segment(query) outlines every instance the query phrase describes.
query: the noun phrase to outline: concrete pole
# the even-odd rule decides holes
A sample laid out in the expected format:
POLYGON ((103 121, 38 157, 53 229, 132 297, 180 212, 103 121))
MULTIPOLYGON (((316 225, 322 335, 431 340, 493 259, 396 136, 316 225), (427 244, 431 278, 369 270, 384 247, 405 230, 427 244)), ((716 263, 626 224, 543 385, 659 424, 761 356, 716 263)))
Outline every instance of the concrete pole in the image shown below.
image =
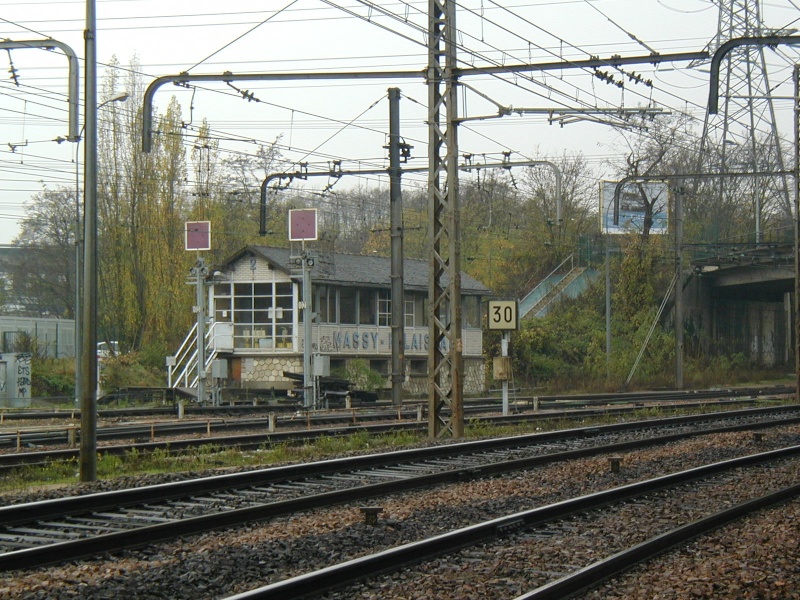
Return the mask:
POLYGON ((794 170, 795 174, 794 205, 795 218, 794 229, 795 280, 794 293, 794 305, 795 341, 794 346, 795 356, 796 402, 800 397, 800 151, 800 65, 795 65, 793 74, 795 90, 794 94, 795 98, 794 132, 795 154, 794 170))
POLYGON ((80 136, 76 139, 75 166, 76 193, 75 200, 76 223, 75 232, 75 307, 74 312, 75 334, 75 405, 79 407, 82 399, 82 354, 83 340, 82 317, 83 304, 82 300, 83 288, 83 277, 82 273, 83 259, 83 247, 81 225, 80 192, 79 167, 80 136))
POLYGON ((390 164, 390 213, 391 247, 391 379, 393 406, 402 406, 402 388, 404 377, 404 314, 403 229, 400 156, 400 119, 399 112, 400 90, 396 88, 389 88, 390 114, 389 154, 390 164))
POLYGON ((97 306, 98 302, 97 259, 97 90, 96 14, 95 0, 86 0, 85 56, 85 100, 84 189, 84 284, 82 328, 84 332, 81 351, 81 393, 80 480, 84 482, 96 481, 97 473, 96 457, 97 447, 97 391, 98 375, 97 352, 97 306))
POLYGON ((683 255, 682 251, 683 237, 683 183, 679 180, 675 193, 675 214, 676 226, 675 230, 676 258, 676 267, 677 271, 675 293, 675 324, 676 354, 676 389, 681 390, 684 386, 684 309, 683 286, 683 255))
POLYGON ((611 323, 611 282, 610 269, 611 265, 610 260, 610 239, 607 235, 606 239, 605 258, 605 313, 606 335, 606 354, 607 378, 610 378, 611 372, 611 356, 612 346, 611 323))

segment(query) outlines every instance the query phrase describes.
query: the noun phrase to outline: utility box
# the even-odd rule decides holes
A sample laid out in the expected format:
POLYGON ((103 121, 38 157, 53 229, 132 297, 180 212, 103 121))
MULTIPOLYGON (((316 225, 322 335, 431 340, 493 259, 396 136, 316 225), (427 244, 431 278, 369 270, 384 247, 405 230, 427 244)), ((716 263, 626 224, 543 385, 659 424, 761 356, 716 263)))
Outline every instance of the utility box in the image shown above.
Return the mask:
POLYGON ((233 323, 219 322, 214 325, 212 342, 214 349, 218 352, 230 352, 234 350, 234 336, 233 323))
POLYGON ((511 379, 511 357, 501 357, 503 356, 493 358, 493 379, 500 381, 507 381, 511 379))
POLYGON ((228 374, 227 361, 218 359, 212 361, 211 366, 211 372, 212 378, 219 379, 228 379, 228 374))
POLYGON ((330 376, 330 356, 326 355, 315 355, 313 358, 313 372, 314 376, 319 377, 326 376, 330 376))

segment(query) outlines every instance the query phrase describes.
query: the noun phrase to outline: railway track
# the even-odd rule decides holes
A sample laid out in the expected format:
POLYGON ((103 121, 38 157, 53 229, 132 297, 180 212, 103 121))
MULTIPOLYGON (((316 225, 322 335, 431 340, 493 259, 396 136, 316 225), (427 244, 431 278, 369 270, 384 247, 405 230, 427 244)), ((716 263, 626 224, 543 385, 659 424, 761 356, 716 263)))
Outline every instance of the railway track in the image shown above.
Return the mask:
POLYGON ((498 597, 514 597, 518 600, 558 600, 572 597, 696 537, 762 509, 800 496, 800 486, 797 482, 800 446, 794 446, 711 464, 497 518, 437 536, 374 553, 232 596, 229 600, 292 600, 322 596, 330 599, 368 597, 373 593, 397 597, 418 597, 422 591, 439 590, 438 598, 451 598, 447 584, 457 572, 460 586, 480 591, 480 579, 490 577, 496 587, 508 587, 498 597), (443 562, 444 568, 430 565, 439 557, 458 554, 443 562), (497 577, 498 555, 504 558, 502 577, 497 577), (507 592, 527 586, 529 590, 521 594, 507 592), (403 569, 403 578, 393 577, 403 569))
MULTIPOLYGON (((127 440, 124 445, 102 444, 100 452, 111 455, 120 455, 133 450, 144 452, 166 450, 175 453, 203 446, 236 447, 244 450, 255 449, 274 444, 305 442, 320 438, 348 435, 361 431, 376 435, 399 431, 426 432, 428 426, 423 422, 427 414, 419 407, 412 408, 296 414, 279 416, 197 420, 117 424, 98 427, 97 438, 102 441, 127 440)), ((43 466, 52 461, 78 459, 79 430, 75 424, 64 427, 0 429, 0 449, 8 449, 12 452, 0 452, 0 473, 24 466, 43 466)), ((578 421, 594 417, 626 416, 650 405, 638 402, 633 406, 623 407, 607 406, 579 409, 519 410, 513 414, 504 416, 486 413, 497 409, 492 405, 473 405, 466 411, 472 422, 499 425, 510 425, 535 421, 578 421)), ((681 410, 712 407, 727 408, 742 406, 766 398, 776 399, 780 396, 771 393, 766 397, 743 396, 737 399, 702 398, 692 402, 681 401, 681 410)), ((663 400, 658 400, 655 406, 664 407, 663 400)))
MULTIPOLYGON (((777 385, 771 386, 704 389, 700 390, 672 390, 617 393, 554 395, 513 395, 511 399, 516 411, 536 406, 542 409, 569 408, 581 408, 619 404, 686 402, 706 400, 735 399, 794 396, 797 390, 794 386, 777 385)), ((305 412, 301 404, 285 402, 266 403, 240 403, 232 405, 206 406, 191 403, 184 405, 184 415, 198 419, 238 417, 256 414, 273 413, 280 415, 291 415, 298 412, 305 412)), ((80 421, 80 409, 76 408, 44 410, 12 409, 0 409, 0 424, 22 420, 57 420, 80 421)), ((98 411, 98 419, 170 418, 177 415, 179 410, 176 406, 130 408, 105 408, 98 411)), ((464 398, 465 411, 496 410, 502 403, 500 396, 464 398)), ((396 412, 398 408, 385 401, 354 403, 353 408, 396 412)), ((428 404, 423 400, 406 402, 406 407, 428 404)))
POLYGON ((0 570, 25 568, 144 545, 157 541, 345 502, 359 501, 381 495, 514 471, 557 461, 635 449, 720 431, 755 430, 800 422, 800 407, 796 406, 628 423, 425 448, 274 468, 132 489, 0 507, 0 570))

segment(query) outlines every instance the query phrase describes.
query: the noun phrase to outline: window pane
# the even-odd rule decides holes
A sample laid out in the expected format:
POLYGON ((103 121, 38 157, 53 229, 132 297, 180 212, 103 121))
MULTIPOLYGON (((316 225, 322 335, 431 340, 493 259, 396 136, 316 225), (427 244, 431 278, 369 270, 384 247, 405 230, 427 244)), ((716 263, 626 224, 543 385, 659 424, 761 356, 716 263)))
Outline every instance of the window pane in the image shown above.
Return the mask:
POLYGON ((418 375, 427 375, 428 369, 428 365, 427 360, 411 359, 410 362, 410 367, 409 367, 411 374, 418 375))
POLYGON ((357 289, 351 288, 339 288, 339 322, 343 324, 356 324, 357 289))
POLYGON ((255 283, 253 292, 255 296, 272 296, 273 291, 271 283, 255 283))
POLYGON ((276 328, 276 344, 278 348, 291 348, 292 342, 292 323, 280 323, 276 328))
POLYGON ((328 286, 318 286, 313 294, 314 300, 312 303, 312 310, 317 313, 317 315, 319 322, 324 323, 331 322, 329 321, 328 302, 328 286))
POLYGON ((241 309, 248 309, 252 308, 252 304, 253 300, 252 297, 246 296, 239 296, 234 299, 234 308, 238 310, 241 309))
POLYGON ((422 292, 408 292, 404 295, 405 301, 404 312, 406 327, 426 327, 428 323, 427 308, 427 294, 422 292))
POLYGON ((235 283, 234 286, 234 295, 239 297, 246 296, 252 296, 252 284, 248 283, 235 283))
POLYGON ((389 377, 389 360, 369 360, 370 370, 380 374, 384 377, 389 377))
POLYGON ((254 297, 254 309, 266 310, 272 307, 272 296, 268 297, 254 297))
POLYGON ((253 320, 252 310, 235 310, 233 313, 233 321, 236 323, 248 324, 252 324, 253 320))
POLYGON ((248 325, 236 325, 234 328, 234 348, 253 348, 253 333, 252 328, 248 325))
POLYGON ((377 323, 376 318, 376 295, 374 290, 361 289, 359 292, 359 323, 366 325, 374 325, 377 323))
POLYGON ((293 321, 292 298, 288 297, 279 297, 277 300, 277 306, 275 310, 275 320, 280 323, 290 323, 293 321))
POLYGON ((415 327, 414 299, 410 294, 406 294, 404 301, 404 323, 405 327, 415 327))
POLYGON ((462 319, 464 328, 481 328, 480 297, 476 296, 462 296, 462 319))
POLYGON ((224 298, 214 297, 214 317, 215 321, 224 322, 229 322, 232 320, 231 301, 229 297, 224 298))
POLYGON ((390 326, 391 322, 391 307, 390 290, 378 290, 378 326, 390 326))

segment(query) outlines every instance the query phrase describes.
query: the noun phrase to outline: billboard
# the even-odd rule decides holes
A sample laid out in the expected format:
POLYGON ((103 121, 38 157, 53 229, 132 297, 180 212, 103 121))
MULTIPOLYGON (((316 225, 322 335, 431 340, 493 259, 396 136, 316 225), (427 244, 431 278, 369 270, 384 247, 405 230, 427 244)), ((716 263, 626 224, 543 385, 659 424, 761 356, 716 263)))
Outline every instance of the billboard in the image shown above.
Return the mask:
POLYGON ((668 214, 669 210, 668 193, 668 187, 666 182, 630 182, 621 186, 618 196, 618 222, 614 224, 615 198, 615 191, 619 182, 601 181, 600 204, 601 232, 607 234, 642 233, 646 212, 646 204, 650 205, 652 212, 652 224, 650 230, 651 234, 668 234, 668 214))

